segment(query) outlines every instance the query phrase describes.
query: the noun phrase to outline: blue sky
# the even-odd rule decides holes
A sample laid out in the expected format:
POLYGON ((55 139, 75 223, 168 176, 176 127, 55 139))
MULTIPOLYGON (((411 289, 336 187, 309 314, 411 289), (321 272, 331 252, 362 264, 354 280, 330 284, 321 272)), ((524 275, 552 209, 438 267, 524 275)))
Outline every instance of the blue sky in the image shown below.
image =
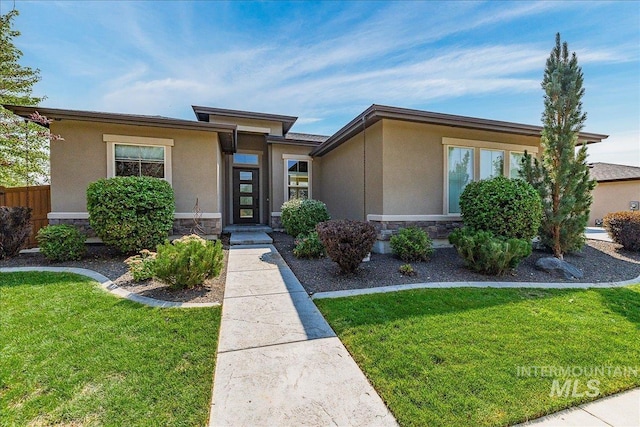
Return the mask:
MULTIPOLYGON (((191 104, 299 116, 292 131, 331 134, 373 103, 539 125, 543 107, 540 80, 557 31, 576 53, 585 75, 584 109, 588 115, 585 131, 609 134, 607 142, 591 146, 589 160, 640 165, 640 1, 614 2, 362 2, 191 2, 15 1, 20 14, 14 24, 23 34, 15 41, 24 54, 22 63, 40 69, 42 78, 35 91, 48 97, 42 104, 49 107, 158 115, 194 119, 191 104)), ((3 14, 13 7, 13 1, 0 0, 3 14)))

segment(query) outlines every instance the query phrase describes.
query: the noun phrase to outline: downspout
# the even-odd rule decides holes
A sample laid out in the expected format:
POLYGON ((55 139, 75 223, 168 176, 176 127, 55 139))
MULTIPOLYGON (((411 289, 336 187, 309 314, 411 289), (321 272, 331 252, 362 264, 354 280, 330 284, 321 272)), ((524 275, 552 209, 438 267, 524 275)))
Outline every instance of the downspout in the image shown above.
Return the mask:
POLYGON ((366 223, 367 219, 366 211, 367 213, 366 204, 366 198, 367 200, 366 191, 366 115, 363 115, 362 121, 363 131, 363 219, 366 223))

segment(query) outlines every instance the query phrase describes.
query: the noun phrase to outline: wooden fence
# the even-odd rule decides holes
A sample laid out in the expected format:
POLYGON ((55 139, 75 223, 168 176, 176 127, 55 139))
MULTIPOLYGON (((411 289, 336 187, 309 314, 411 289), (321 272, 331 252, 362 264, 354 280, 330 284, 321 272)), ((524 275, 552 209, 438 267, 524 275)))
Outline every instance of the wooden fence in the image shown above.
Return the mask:
POLYGON ((37 242, 34 237, 40 229, 48 224, 47 215, 51 211, 50 192, 50 185, 42 186, 20 187, 6 188, 0 186, 0 206, 6 206, 11 207, 20 206, 24 206, 32 208, 32 222, 33 226, 31 235, 28 243, 26 247, 30 248, 37 247, 37 242))

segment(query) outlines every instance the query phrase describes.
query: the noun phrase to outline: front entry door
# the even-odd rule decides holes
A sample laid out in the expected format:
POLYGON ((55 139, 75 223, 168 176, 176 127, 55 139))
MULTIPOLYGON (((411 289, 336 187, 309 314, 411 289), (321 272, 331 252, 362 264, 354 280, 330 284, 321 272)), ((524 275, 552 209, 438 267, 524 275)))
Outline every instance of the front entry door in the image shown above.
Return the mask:
POLYGON ((234 224, 241 224, 246 223, 257 224, 260 222, 259 215, 259 169, 255 168, 243 168, 237 167, 233 169, 233 218, 234 224))

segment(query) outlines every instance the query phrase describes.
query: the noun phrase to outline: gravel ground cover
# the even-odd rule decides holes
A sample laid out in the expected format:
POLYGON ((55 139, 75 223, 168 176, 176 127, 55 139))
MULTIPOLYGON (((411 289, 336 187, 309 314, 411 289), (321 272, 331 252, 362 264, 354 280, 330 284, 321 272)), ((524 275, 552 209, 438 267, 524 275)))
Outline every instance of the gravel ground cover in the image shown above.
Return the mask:
MULTIPOLYGON (((437 248, 430 261, 410 263, 417 274, 411 277, 401 275, 397 269, 405 263, 392 255, 372 254, 370 262, 362 263, 356 275, 346 276, 340 275, 338 266, 328 258, 312 260, 298 259, 293 256, 294 239, 285 233, 275 232, 272 235, 276 247, 301 283, 309 293, 340 290, 367 288, 403 284, 429 282, 478 281, 543 282, 572 282, 536 269, 535 262, 539 258, 551 255, 548 253, 536 251, 513 271, 501 276, 488 276, 473 272, 466 268, 454 248, 437 248)), ((589 239, 582 252, 565 256, 565 260, 584 272, 584 278, 579 282, 604 282, 628 280, 640 276, 640 253, 627 251, 617 244, 589 239)))
POLYGON ((109 278, 118 286, 140 295, 167 301, 201 303, 222 302, 226 277, 226 269, 228 257, 228 239, 223 238, 224 265, 220 275, 216 278, 208 280, 201 286, 190 289, 180 290, 172 290, 163 282, 152 279, 136 282, 132 278, 124 261, 129 256, 121 254, 113 248, 100 244, 87 245, 87 254, 82 260, 57 263, 51 262, 38 252, 24 252, 13 258, 0 260, 0 267, 46 266, 59 267, 76 267, 89 269, 97 272, 109 278))

